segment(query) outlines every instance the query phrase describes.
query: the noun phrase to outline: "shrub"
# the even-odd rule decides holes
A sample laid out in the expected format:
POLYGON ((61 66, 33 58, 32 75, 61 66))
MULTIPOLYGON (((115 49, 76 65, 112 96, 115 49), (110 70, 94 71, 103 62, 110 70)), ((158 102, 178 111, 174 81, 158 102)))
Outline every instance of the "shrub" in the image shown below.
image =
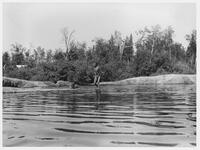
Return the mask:
POLYGON ((195 70, 190 67, 189 66, 188 64, 181 61, 178 61, 178 62, 174 64, 173 68, 173 72, 176 73, 181 73, 190 74, 194 74, 195 72, 195 70))

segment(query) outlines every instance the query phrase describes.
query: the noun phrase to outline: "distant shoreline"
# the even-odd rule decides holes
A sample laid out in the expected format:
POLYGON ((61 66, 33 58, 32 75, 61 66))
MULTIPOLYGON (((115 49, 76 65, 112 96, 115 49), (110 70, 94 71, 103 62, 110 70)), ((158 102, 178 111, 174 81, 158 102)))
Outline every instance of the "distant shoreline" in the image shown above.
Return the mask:
MULTIPOLYGON (((101 82, 100 85, 166 85, 185 84, 196 84, 196 74, 166 74, 168 75, 149 76, 142 77, 138 77, 130 78, 118 81, 108 82, 101 82)), ((3 86, 3 93, 16 93, 21 92, 38 91, 42 91, 59 90, 65 90, 72 89, 68 86, 58 87, 56 84, 48 81, 31 81, 13 78, 3 77, 3 82, 13 82, 13 84, 19 84, 19 87, 3 86)))

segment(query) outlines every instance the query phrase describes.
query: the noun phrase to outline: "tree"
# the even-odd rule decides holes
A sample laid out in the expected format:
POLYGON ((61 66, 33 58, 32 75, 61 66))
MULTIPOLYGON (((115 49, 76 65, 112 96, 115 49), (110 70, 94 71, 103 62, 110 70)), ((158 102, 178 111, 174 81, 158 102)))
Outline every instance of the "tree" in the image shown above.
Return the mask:
POLYGON ((187 48, 186 54, 189 62, 192 67, 195 67, 196 65, 196 30, 193 30, 191 34, 192 35, 186 35, 186 38, 189 42, 189 44, 187 48))
POLYGON ((23 65, 25 61, 24 54, 23 54, 25 50, 25 48, 20 44, 16 43, 11 45, 12 47, 11 46, 12 56, 12 63, 15 65, 23 65))
POLYGON ((29 49, 27 50, 26 50, 24 55, 25 57, 25 64, 30 68, 34 67, 35 66, 37 62, 36 63, 33 53, 32 55, 30 51, 32 50, 29 49))
POLYGON ((29 48, 26 52, 25 50, 25 59, 27 62, 30 56, 30 52, 29 48))
POLYGON ((129 34, 124 40, 119 31, 115 31, 110 38, 111 39, 95 38, 93 47, 86 48, 86 43, 83 43, 73 40, 73 35, 74 31, 70 32, 66 27, 62 31, 63 38, 65 43, 66 51, 62 49, 56 49, 54 54, 51 49, 47 51, 41 47, 34 48, 33 55, 30 51, 19 44, 12 44, 12 52, 10 56, 7 52, 3 54, 3 65, 8 64, 7 70, 3 72, 5 76, 12 77, 26 79, 58 82, 58 80, 65 80, 75 82, 80 84, 87 83, 91 83, 94 77, 94 62, 99 63, 101 75, 101 81, 112 81, 119 80, 136 76, 145 76, 172 73, 195 73, 196 63, 196 30, 186 37, 189 43, 186 52, 182 44, 174 42, 173 38, 174 30, 170 27, 163 29, 158 25, 150 27, 146 27, 140 30, 136 31, 136 35, 129 34), (17 69, 15 65, 20 65, 27 64, 26 68, 17 69), (133 38, 137 39, 133 43, 133 38))
POLYGON ((74 31, 69 31, 68 28, 64 27, 66 28, 63 28, 61 32, 62 34, 66 49, 66 55, 68 60, 69 58, 69 54, 71 43, 73 40, 72 41, 73 33, 76 31, 72 30, 74 31))
POLYGON ((64 60, 65 58, 65 53, 61 51, 63 50, 60 49, 56 49, 56 51, 53 57, 55 61, 56 59, 57 61, 60 60, 64 60))
POLYGON ((52 50, 50 48, 47 52, 46 59, 47 62, 52 62, 53 58, 52 50))
MULTIPOLYGON (((157 25, 150 28, 145 27, 143 30, 139 30, 137 33, 140 37, 136 43, 137 52, 135 57, 136 61, 136 66, 135 64, 136 73, 138 69, 139 70, 138 75, 142 75, 144 73, 145 75, 149 75, 156 72, 159 68, 161 68, 167 72, 171 72, 172 70, 172 60, 172 54, 174 54, 177 52, 172 52, 173 41, 173 34, 174 32, 172 28, 170 27, 164 30, 161 30, 161 26, 157 25), (141 64, 141 68, 139 68, 138 63, 139 61, 141 64), (147 59, 149 60, 147 62, 146 58, 147 59)), ((177 44, 175 48, 178 48, 177 44)))
POLYGON ((7 65, 5 66, 10 65, 10 57, 8 52, 4 52, 3 55, 3 66, 4 66, 7 65))
POLYGON ((131 33, 130 37, 126 37, 125 44, 123 52, 123 58, 124 58, 127 63, 128 61, 128 65, 129 64, 133 55, 133 46, 132 35, 131 33))
POLYGON ((150 53, 148 53, 144 50, 137 50, 136 55, 134 61, 134 70, 135 74, 133 75, 138 76, 149 76, 151 73, 149 60, 150 58, 150 53))
POLYGON ((119 38, 115 35, 116 36, 112 35, 111 36, 108 42, 109 54, 109 60, 114 61, 119 61, 121 56, 120 55, 119 46, 116 42, 116 39, 114 38, 119 38))
POLYGON ((35 49, 34 50, 34 55, 35 63, 38 64, 45 61, 45 49, 40 46, 39 46, 35 49))
POLYGON ((124 41, 122 40, 122 36, 120 32, 119 31, 115 31, 113 37, 114 41, 114 45, 118 47, 120 55, 120 60, 122 58, 124 47, 124 41))
POLYGON ((171 46, 171 51, 172 49, 171 54, 171 55, 173 63, 176 63, 178 61, 184 61, 185 63, 185 54, 186 56, 185 50, 181 43, 173 43, 171 46))
POLYGON ((174 31, 170 25, 168 28, 164 30, 164 37, 166 48, 169 54, 169 59, 171 62, 172 56, 172 51, 171 47, 173 43, 173 37, 174 31))
POLYGON ((86 44, 84 43, 75 42, 77 43, 73 42, 71 42, 71 49, 69 53, 69 60, 73 60, 71 61, 77 60, 81 60, 85 58, 85 54, 86 44))
POLYGON ((101 38, 100 39, 96 39, 94 53, 95 55, 94 56, 95 62, 101 63, 102 65, 108 62, 109 60, 109 53, 108 44, 106 40, 101 38))

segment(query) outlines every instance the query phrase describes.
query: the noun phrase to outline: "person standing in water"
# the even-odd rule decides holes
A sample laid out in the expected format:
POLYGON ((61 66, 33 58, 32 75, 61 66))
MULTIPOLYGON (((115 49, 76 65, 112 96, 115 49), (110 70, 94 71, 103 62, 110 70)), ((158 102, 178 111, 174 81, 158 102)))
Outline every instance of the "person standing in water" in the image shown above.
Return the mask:
POLYGON ((100 77, 100 68, 97 62, 96 64, 95 62, 94 67, 94 76, 95 74, 94 79, 94 85, 98 87, 99 87, 100 77))

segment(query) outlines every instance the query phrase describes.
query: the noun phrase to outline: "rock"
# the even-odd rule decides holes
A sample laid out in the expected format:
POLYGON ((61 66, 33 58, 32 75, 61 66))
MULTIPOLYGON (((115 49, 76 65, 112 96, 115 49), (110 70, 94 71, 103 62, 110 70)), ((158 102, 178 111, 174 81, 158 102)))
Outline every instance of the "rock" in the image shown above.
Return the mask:
POLYGON ((69 87, 73 89, 78 88, 78 85, 74 82, 65 81, 59 80, 58 82, 57 80, 56 86, 59 87, 69 87))
POLYGON ((33 84, 34 87, 50 87, 46 84, 44 83, 46 82, 40 81, 27 81, 30 82, 32 84, 33 84))
POLYGON ((34 83, 28 82, 22 87, 25 88, 29 88, 36 87, 36 85, 32 84, 34 83))
POLYGON ((78 85, 76 83, 72 83, 71 86, 72 89, 78 88, 78 85))
POLYGON ((48 81, 44 81, 45 84, 50 87, 56 87, 56 84, 52 82, 48 81))
POLYGON ((57 81, 56 85, 59 87, 64 87, 62 86, 69 87, 71 88, 73 83, 72 82, 59 80, 60 81, 57 81))
POLYGON ((151 76, 147 77, 136 77, 123 80, 119 81, 111 82, 103 82, 99 84, 103 85, 156 85, 154 84, 161 85, 179 84, 196 84, 196 75, 180 74, 168 74, 166 75, 151 76))
POLYGON ((26 88, 39 87, 51 87, 55 86, 53 87, 57 86, 55 84, 48 81, 44 82, 40 81, 31 81, 19 79, 13 78, 3 77, 3 86, 6 87, 13 87, 24 88, 22 87, 26 88))
POLYGON ((23 86, 23 82, 19 80, 14 80, 7 78, 3 78, 3 86, 8 87, 22 87, 23 86))

